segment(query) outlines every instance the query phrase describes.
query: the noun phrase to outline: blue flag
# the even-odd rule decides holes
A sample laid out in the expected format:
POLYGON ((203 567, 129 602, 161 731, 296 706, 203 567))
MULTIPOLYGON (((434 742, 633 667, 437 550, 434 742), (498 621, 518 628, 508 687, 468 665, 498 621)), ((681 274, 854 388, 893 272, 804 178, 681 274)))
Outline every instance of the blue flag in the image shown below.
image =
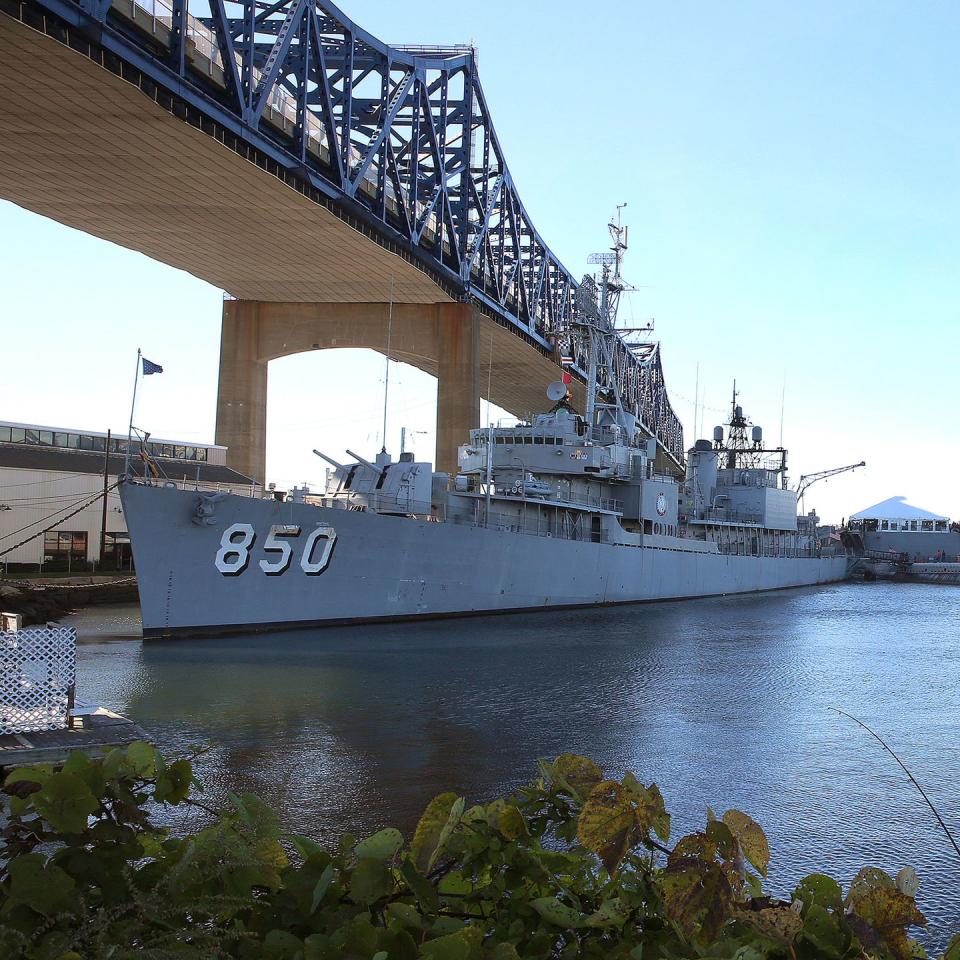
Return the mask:
POLYGON ((142 370, 144 376, 163 372, 163 368, 161 365, 154 363, 143 357, 142 360, 142 370))

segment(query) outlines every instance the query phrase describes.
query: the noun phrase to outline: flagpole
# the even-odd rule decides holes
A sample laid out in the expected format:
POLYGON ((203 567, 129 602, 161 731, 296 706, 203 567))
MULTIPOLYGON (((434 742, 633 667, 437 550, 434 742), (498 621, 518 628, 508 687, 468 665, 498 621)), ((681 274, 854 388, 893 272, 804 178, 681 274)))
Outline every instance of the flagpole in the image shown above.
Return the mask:
POLYGON ((138 347, 135 377, 128 430, 128 434, 124 465, 124 476, 129 475, 130 447, 132 440, 132 423, 134 416, 137 388, 141 367, 141 349, 138 347))

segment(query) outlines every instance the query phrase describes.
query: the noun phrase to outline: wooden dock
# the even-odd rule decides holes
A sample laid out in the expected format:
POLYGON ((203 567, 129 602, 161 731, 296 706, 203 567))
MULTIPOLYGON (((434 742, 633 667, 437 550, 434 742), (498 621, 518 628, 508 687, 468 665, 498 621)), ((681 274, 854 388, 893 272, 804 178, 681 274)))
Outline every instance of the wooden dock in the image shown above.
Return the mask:
POLYGON ((114 747, 125 745, 137 740, 148 740, 147 735, 136 723, 99 706, 94 712, 75 717, 71 728, 24 733, 0 735, 0 769, 39 763, 61 764, 75 751, 81 750, 92 756, 101 756, 114 747))

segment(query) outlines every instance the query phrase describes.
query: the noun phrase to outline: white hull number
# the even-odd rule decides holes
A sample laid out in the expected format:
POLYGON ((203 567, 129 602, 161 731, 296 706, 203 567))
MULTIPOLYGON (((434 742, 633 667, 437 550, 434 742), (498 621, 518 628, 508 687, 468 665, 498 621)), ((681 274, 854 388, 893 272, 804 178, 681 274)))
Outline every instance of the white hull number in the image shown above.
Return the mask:
MULTIPOLYGON (((252 524, 238 521, 224 530, 215 560, 216 569, 224 576, 238 577, 249 566, 256 535, 252 524)), ((272 525, 261 550, 267 556, 258 560, 259 569, 267 576, 280 576, 291 566, 294 551, 290 541, 301 536, 301 527, 296 525, 272 525)), ((319 525, 309 532, 304 542, 299 564, 302 571, 308 575, 319 575, 328 567, 338 534, 332 526, 319 525)))

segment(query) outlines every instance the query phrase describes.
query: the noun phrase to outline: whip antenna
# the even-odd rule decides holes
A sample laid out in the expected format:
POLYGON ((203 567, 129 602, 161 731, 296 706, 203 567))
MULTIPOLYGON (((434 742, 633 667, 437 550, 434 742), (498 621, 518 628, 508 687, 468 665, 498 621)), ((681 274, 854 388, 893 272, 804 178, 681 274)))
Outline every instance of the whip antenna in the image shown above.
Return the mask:
POLYGON ((894 759, 906 774, 910 781, 918 790, 937 820, 956 852, 960 857, 960 847, 932 802, 922 787, 899 757, 877 733, 861 720, 845 711, 835 707, 827 708, 852 720, 874 737, 881 745, 894 759))
POLYGON ((388 310, 388 321, 385 366, 384 406, 383 417, 382 452, 386 453, 386 439, 389 389, 390 356, 392 329, 392 319, 394 296, 394 281, 391 277, 390 292, 390 298, 388 310))

